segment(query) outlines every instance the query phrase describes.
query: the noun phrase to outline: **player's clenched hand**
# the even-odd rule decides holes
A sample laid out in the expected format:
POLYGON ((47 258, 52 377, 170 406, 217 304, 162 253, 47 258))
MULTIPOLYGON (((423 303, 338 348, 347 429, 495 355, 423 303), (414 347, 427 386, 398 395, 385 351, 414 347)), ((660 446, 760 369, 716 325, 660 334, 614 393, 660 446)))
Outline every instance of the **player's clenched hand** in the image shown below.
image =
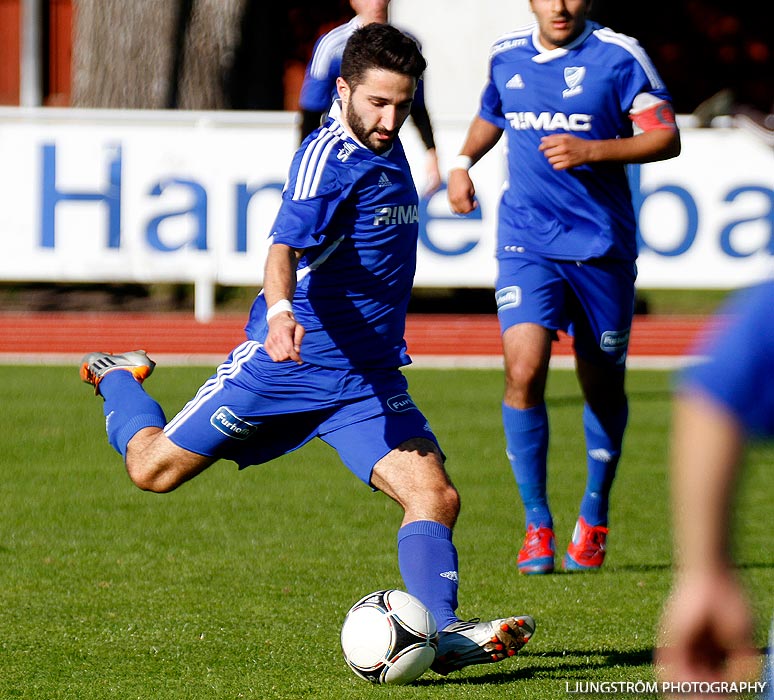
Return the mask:
POLYGON ((563 170, 585 164, 591 160, 591 150, 593 146, 593 140, 583 139, 567 134, 553 134, 541 138, 540 150, 555 170, 563 170))
POLYGON ((462 215, 468 214, 478 208, 478 203, 475 198, 475 188, 471 179, 467 171, 461 168, 457 168, 450 171, 448 175, 447 192, 450 207, 453 213, 462 215))
POLYGON ((656 668, 660 680, 670 682, 699 681, 704 682, 753 680, 758 674, 758 655, 753 642, 753 624, 749 604, 734 573, 730 571, 719 571, 679 577, 662 615, 658 647, 655 654, 656 668))
POLYGON ((269 330, 264 345, 267 352, 273 361, 278 362, 288 360, 292 360, 299 364, 303 363, 299 352, 305 332, 304 327, 296 321, 294 316, 288 312, 282 312, 272 317, 268 322, 269 330))

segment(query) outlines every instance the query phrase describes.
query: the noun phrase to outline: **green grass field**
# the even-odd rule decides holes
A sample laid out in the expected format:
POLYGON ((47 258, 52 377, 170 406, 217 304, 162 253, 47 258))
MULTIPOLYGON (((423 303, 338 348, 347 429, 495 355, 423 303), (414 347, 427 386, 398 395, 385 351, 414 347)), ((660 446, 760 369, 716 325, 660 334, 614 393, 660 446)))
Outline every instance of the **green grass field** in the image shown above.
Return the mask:
MULTIPOLYGON (((514 562, 524 522, 506 458, 499 420, 502 373, 492 370, 409 370, 413 395, 428 416, 449 457, 448 468, 464 499, 455 539, 460 555, 460 614, 465 617, 529 613, 538 621, 536 636, 519 656, 496 665, 472 667, 443 679, 430 672, 409 687, 373 687, 355 677, 344 664, 338 642, 340 623, 351 602, 373 589, 403 586, 397 569, 395 537, 401 512, 387 497, 372 493, 342 467, 332 450, 319 442, 273 463, 239 473, 233 463, 220 463, 171 495, 148 495, 132 486, 105 439, 100 401, 80 382, 73 367, 0 367, 3 426, 0 437, 0 698, 70 699, 373 698, 567 698, 576 681, 654 681, 651 660, 657 616, 671 581, 666 464, 670 402, 668 373, 631 371, 629 381, 631 419, 618 480, 614 488, 608 561, 600 574, 519 577, 514 562)), ((761 622, 760 645, 774 605, 774 557, 771 538, 774 450, 756 448, 739 496, 738 559, 761 622)), ((561 549, 570 535, 584 481, 580 399, 573 373, 553 371, 548 389, 552 432, 549 487, 561 549)), ((208 368, 161 368, 146 385, 172 415, 209 374, 208 368)))

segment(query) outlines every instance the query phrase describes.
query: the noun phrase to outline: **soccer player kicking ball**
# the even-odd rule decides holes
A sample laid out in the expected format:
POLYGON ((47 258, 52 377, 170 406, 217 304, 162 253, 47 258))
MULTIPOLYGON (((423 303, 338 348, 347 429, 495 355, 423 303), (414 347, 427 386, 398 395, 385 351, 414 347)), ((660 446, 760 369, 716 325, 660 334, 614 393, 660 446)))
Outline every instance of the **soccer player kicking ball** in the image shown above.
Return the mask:
POLYGON ((609 495, 621 452, 629 410, 624 385, 626 356, 633 313, 636 270, 636 224, 624 165, 670 158, 679 154, 680 143, 668 92, 638 42, 586 19, 591 0, 529 0, 537 22, 498 40, 491 49, 488 79, 479 110, 448 178, 448 197, 453 212, 466 215, 476 208, 475 189, 467 171, 507 133, 508 181, 501 198, 498 229, 496 298, 504 348, 505 386, 502 414, 508 455, 526 513, 526 534, 516 563, 523 574, 542 574, 554 571, 555 547, 553 521, 546 492, 549 425, 544 396, 552 343, 560 329, 573 335, 578 377, 585 400, 583 423, 587 452, 587 481, 572 539, 563 560, 565 570, 591 571, 601 568, 606 552, 609 495))
POLYGON ((451 533, 459 512, 460 498, 445 470, 443 454, 423 415, 412 401, 400 367, 409 363, 404 338, 405 316, 414 274, 418 233, 417 194, 398 133, 408 115, 416 86, 426 64, 415 42, 389 25, 371 24, 356 31, 347 43, 337 84, 340 97, 325 125, 308 137, 294 156, 268 255, 263 290, 254 303, 247 326, 248 341, 238 346, 175 418, 168 422, 160 406, 140 386, 155 366, 142 350, 116 355, 98 352, 85 356, 80 375, 103 397, 109 443, 124 457, 129 476, 140 489, 168 493, 222 458, 234 460, 240 468, 269 461, 318 437, 336 449, 344 463, 361 480, 395 500, 405 512, 398 534, 398 562, 406 588, 431 610, 441 631, 434 669, 442 675, 469 665, 497 661, 515 654, 534 633, 535 621, 526 614, 488 621, 461 621, 457 616, 458 564, 451 533))

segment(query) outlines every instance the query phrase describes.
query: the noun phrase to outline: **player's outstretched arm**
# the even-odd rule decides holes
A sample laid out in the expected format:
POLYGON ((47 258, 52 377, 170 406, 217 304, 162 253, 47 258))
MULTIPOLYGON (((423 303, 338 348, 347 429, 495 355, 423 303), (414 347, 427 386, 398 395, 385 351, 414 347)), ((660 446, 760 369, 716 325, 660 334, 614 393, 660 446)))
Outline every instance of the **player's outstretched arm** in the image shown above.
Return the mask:
POLYGON ((697 394, 678 394, 675 404, 671 460, 676 576, 674 588, 663 612, 656 661, 661 678, 666 681, 723 681, 742 680, 755 671, 757 655, 754 648, 752 615, 742 587, 734 571, 729 550, 730 511, 733 488, 742 459, 744 437, 741 428, 728 411, 708 398, 697 394))
POLYGON ((299 259, 304 252, 276 242, 269 249, 265 269, 263 292, 266 300, 268 331, 264 346, 270 357, 276 362, 290 360, 301 363, 300 349, 305 330, 296 320, 291 306, 296 284, 296 271, 299 259))
POLYGON ((471 124, 461 151, 450 171, 448 177, 448 198, 452 212, 456 214, 468 214, 477 208, 478 204, 475 198, 475 189, 472 181, 468 173, 468 169, 490 151, 499 140, 503 132, 501 128, 477 116, 471 124))

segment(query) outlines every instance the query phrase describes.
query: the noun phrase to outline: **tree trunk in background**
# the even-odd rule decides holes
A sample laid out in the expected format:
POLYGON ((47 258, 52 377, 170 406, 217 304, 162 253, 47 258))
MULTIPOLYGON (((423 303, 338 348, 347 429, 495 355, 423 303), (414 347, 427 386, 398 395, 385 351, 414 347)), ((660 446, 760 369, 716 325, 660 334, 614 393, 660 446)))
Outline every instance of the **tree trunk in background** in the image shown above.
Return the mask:
POLYGON ((136 0, 129 2, 118 0, 76 0, 74 7, 73 81, 73 105, 79 107, 122 108, 161 108, 166 106, 173 59, 174 36, 177 14, 177 3, 152 0, 136 0))
POLYGON ((78 107, 219 109, 227 106, 226 87, 241 34, 240 24, 246 0, 75 0, 75 30, 73 58, 73 104, 78 107))
POLYGON ((222 109, 229 106, 225 88, 232 70, 237 46, 241 39, 241 20, 246 0, 187 0, 193 6, 183 46, 181 67, 178 83, 178 102, 175 106, 185 109, 222 109))

